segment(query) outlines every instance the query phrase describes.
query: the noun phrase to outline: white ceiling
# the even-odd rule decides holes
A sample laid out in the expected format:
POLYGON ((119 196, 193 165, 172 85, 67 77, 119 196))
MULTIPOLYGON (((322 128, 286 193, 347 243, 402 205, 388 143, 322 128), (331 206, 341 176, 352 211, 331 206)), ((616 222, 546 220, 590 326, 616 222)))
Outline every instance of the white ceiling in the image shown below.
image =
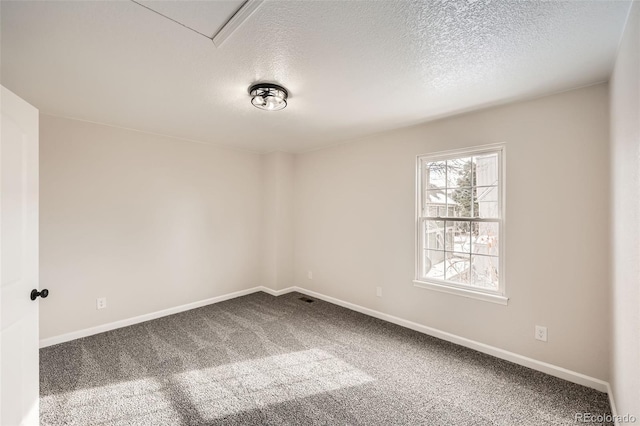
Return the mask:
MULTIPOLYGON (((1 82, 46 113, 98 122, 210 143, 218 143, 259 151, 302 151, 491 104, 530 97, 608 80, 630 3, 622 1, 378 1, 289 1, 267 0, 218 48, 211 40, 132 1, 1 2, 1 82), (259 110, 252 106, 246 90, 251 83, 262 80, 281 83, 290 90, 289 107, 276 113, 259 110)), ((243 0, 223 2, 181 1, 172 2, 142 1, 144 5, 211 37, 241 5, 243 0)))

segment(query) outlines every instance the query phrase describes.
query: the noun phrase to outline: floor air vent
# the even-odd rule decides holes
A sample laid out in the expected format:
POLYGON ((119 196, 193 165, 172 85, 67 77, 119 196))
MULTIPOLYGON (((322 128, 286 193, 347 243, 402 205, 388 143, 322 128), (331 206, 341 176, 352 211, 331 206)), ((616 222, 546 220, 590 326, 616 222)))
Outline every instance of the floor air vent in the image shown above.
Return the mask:
POLYGON ((314 301, 315 300, 305 297, 301 297, 298 299, 307 303, 313 303, 314 301))

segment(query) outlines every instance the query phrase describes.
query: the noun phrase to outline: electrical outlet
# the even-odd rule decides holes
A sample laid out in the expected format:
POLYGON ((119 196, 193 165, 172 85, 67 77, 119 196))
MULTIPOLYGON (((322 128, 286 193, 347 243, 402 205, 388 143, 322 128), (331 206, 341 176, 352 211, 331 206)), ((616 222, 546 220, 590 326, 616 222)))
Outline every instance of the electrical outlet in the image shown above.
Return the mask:
POLYGON ((107 299, 105 298, 97 298, 96 301, 96 309, 101 310, 99 309, 103 309, 107 307, 107 299))
POLYGON ((376 293, 377 297, 382 297, 382 287, 376 287, 376 293))
POLYGON ((545 342, 547 342, 547 327, 535 325, 535 339, 545 342))
POLYGON ((313 279, 313 275, 312 271, 308 271, 308 279, 312 280, 313 279))

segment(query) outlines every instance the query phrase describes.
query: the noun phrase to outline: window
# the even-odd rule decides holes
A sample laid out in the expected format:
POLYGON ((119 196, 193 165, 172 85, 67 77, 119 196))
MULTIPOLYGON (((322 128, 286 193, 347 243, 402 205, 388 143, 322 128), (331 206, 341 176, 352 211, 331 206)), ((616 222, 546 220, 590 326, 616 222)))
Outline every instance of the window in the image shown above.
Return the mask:
POLYGON ((506 304, 504 285, 504 247, 503 146, 493 146, 418 157, 417 222, 416 285, 476 298, 506 304))

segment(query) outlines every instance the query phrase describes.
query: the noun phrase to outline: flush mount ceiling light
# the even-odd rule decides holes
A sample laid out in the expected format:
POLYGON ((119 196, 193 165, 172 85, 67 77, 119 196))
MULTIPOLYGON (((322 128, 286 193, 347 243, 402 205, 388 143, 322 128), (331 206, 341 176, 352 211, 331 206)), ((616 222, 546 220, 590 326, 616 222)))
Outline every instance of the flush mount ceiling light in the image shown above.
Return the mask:
POLYGON ((249 92, 252 98, 251 103, 257 108, 270 111, 275 111, 284 109, 287 105, 288 91, 283 87, 275 84, 267 83, 258 83, 253 85, 249 88, 249 92))

